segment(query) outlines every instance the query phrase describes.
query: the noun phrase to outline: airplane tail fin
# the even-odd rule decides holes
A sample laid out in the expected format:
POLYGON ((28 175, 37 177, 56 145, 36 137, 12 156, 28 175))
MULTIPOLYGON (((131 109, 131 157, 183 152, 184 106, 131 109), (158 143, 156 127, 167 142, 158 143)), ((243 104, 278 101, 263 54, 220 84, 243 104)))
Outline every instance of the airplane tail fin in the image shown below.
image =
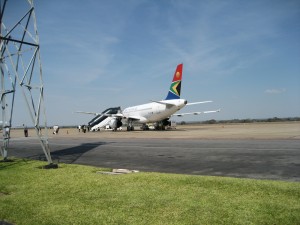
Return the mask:
POLYGON ((179 64, 176 69, 168 94, 165 100, 178 99, 180 99, 181 85, 182 78, 182 74, 183 64, 179 64))

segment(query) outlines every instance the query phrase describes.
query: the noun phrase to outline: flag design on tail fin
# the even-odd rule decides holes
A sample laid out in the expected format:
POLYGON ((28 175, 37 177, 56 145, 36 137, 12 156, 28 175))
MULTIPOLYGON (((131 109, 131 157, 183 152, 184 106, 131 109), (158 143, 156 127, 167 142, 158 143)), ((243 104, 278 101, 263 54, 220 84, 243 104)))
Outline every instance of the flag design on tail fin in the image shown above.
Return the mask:
POLYGON ((168 94, 166 98, 166 100, 175 99, 180 99, 181 86, 182 74, 183 64, 179 64, 177 67, 175 72, 174 75, 171 86, 170 87, 168 94))

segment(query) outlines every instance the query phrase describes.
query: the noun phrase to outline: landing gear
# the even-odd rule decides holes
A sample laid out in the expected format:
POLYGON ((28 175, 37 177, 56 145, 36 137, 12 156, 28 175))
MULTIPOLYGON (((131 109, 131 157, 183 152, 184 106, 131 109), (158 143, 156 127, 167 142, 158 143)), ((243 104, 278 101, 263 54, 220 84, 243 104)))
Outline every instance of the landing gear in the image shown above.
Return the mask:
POLYGON ((127 131, 134 131, 134 127, 132 126, 127 126, 127 131))
POLYGON ((170 126, 171 125, 171 121, 170 123, 169 118, 167 118, 163 120, 155 123, 155 130, 165 130, 167 126, 170 126))
POLYGON ((142 124, 141 129, 145 131, 145 130, 149 130, 149 126, 145 124, 142 124))
POLYGON ((128 131, 134 131, 133 121, 132 120, 128 120, 127 132, 128 131))
POLYGON ((155 126, 155 130, 165 130, 165 126, 161 120, 160 122, 156 122, 155 126))

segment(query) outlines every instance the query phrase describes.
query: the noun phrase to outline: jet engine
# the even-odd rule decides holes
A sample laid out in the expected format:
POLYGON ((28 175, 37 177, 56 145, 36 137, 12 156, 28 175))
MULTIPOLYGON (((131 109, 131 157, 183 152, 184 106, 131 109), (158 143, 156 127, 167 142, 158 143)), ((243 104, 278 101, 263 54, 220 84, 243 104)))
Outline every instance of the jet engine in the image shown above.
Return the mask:
POLYGON ((169 118, 167 118, 163 120, 155 123, 155 130, 165 130, 166 125, 167 126, 170 126, 171 122, 170 120, 169 122, 169 118))
POLYGON ((118 130, 116 129, 122 126, 122 124, 121 119, 117 118, 115 118, 111 119, 111 121, 107 124, 114 130, 118 130))
POLYGON ((169 118, 165 118, 167 119, 162 120, 162 125, 165 126, 170 126, 171 125, 171 121, 169 121, 169 118))

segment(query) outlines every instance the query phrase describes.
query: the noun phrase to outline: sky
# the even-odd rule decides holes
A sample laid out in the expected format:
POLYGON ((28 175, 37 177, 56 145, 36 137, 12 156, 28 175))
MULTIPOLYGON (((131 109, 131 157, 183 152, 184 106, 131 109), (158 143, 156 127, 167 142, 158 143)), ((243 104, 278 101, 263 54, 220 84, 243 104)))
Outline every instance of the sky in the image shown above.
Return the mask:
MULTIPOLYGON (((189 112, 221 109, 220 113, 181 117, 176 121, 193 121, 259 118, 286 117, 300 116, 300 0, 255 0, 251 1, 225 0, 97 0, 47 1, 35 0, 34 4, 40 43, 40 50, 45 90, 45 102, 47 113, 48 124, 71 125, 85 124, 92 119, 91 115, 73 113, 78 111, 101 112, 107 108, 119 106, 123 108, 166 98, 176 66, 183 62, 183 78, 180 96, 190 102, 212 100, 210 103, 185 107, 181 112, 189 112)), ((4 19, 8 24, 24 15, 26 8, 21 0, 8 0, 4 19)), ((29 123, 27 113, 22 102, 22 96, 17 95, 17 104, 13 120, 15 124, 29 123)))

